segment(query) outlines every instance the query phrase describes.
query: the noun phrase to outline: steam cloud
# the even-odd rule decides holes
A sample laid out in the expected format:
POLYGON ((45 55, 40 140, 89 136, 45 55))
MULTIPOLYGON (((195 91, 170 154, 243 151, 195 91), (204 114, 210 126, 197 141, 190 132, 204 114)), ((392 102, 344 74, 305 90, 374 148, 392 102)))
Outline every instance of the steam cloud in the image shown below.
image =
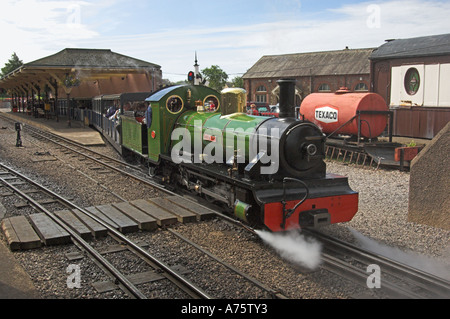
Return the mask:
POLYGON ((399 248, 387 246, 377 242, 363 235, 354 229, 349 227, 349 229, 361 247, 378 254, 395 260, 399 262, 424 271, 446 279, 450 281, 450 270, 449 266, 436 259, 426 256, 418 254, 414 252, 406 252, 399 249, 399 248))
POLYGON ((295 263, 306 267, 312 270, 316 269, 319 265, 321 261, 321 253, 322 247, 320 243, 312 239, 308 239, 297 232, 283 233, 273 233, 262 231, 256 231, 258 235, 263 241, 275 249, 279 253, 281 257, 295 263))

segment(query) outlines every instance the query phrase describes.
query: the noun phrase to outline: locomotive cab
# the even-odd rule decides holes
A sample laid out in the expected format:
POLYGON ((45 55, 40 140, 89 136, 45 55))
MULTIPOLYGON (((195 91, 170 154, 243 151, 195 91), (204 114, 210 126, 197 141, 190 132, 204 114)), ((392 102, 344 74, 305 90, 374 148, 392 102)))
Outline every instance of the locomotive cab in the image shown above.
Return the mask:
POLYGON ((146 101, 151 103, 152 111, 152 123, 148 130, 148 159, 151 164, 158 164, 160 161, 160 155, 170 156, 171 152, 171 138, 177 119, 185 113, 189 111, 195 112, 199 109, 199 113, 212 114, 220 111, 220 94, 214 90, 210 88, 202 86, 184 85, 179 85, 166 88, 159 91, 147 98, 146 101))

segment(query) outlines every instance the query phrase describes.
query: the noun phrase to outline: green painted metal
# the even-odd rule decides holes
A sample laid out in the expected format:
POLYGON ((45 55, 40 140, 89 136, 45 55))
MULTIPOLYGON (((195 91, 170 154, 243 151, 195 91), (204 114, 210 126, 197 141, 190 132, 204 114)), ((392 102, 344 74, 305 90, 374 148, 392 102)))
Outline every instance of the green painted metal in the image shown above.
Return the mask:
POLYGON ((122 132, 122 144, 129 149, 136 152, 140 154, 145 154, 143 146, 144 145, 143 132, 143 124, 136 121, 134 117, 121 116, 122 132))
POLYGON ((144 133, 145 137, 140 134, 143 126, 132 118, 123 117, 122 123, 123 129, 123 145, 128 148, 141 154, 148 154, 149 162, 158 163, 161 154, 171 155, 172 147, 184 137, 171 134, 178 128, 187 129, 190 135, 193 153, 195 146, 201 145, 201 153, 206 148, 213 149, 212 153, 221 148, 225 162, 233 155, 235 150, 239 150, 241 154, 245 154, 245 158, 248 162, 250 138, 259 124, 268 118, 251 116, 244 113, 236 113, 225 115, 221 115, 220 93, 210 88, 202 86, 185 85, 166 88, 155 93, 145 100, 151 104, 152 110, 152 122, 150 126, 144 133), (201 106, 209 105, 212 100, 218 108, 212 112, 208 110, 204 111, 201 106), (196 136, 196 132, 201 133, 196 136), (142 143, 145 143, 143 148, 142 143))
POLYGON ((218 111, 220 111, 220 93, 208 87, 202 86, 185 85, 183 86, 175 86, 164 89, 155 93, 146 100, 152 104, 152 124, 148 131, 149 160, 156 163, 159 159, 160 154, 170 155, 171 147, 172 143, 171 138, 178 118, 183 117, 186 112, 192 111, 196 112, 197 108, 196 104, 200 103, 203 104, 208 101, 208 97, 214 97, 219 105, 218 111), (177 98, 182 101, 182 108, 173 113, 168 107, 169 103, 177 98), (155 137, 153 139, 152 132, 155 137))
POLYGON ((149 160, 155 162, 159 162, 159 156, 161 152, 161 134, 160 125, 161 121, 160 120, 161 114, 160 110, 159 103, 151 102, 152 112, 152 122, 147 132, 148 136, 148 152, 149 160))
MULTIPOLYGON (((252 116, 242 113, 236 113, 224 116, 220 114, 189 111, 180 116, 176 124, 176 128, 184 128, 188 130, 190 134, 191 144, 194 146, 201 144, 203 150, 210 145, 210 148, 222 148, 225 162, 233 155, 235 150, 239 150, 239 155, 244 155, 248 161, 250 138, 259 124, 267 119, 266 117, 260 117, 252 116), (211 145, 211 143, 216 143, 216 145, 211 145)), ((179 138, 173 141, 173 146, 184 138, 180 135, 179 138)))
POLYGON ((236 200, 234 208, 234 215, 239 219, 243 221, 248 222, 247 218, 247 214, 249 210, 251 207, 252 206, 244 202, 237 200, 236 200))

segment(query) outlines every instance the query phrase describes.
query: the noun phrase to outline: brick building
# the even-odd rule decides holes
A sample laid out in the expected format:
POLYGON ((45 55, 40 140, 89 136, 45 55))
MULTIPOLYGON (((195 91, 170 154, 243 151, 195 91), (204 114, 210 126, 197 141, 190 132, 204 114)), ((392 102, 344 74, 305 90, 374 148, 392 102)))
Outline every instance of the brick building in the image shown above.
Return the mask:
POLYGON ((341 87, 346 87, 353 91, 368 91, 370 86, 370 64, 369 57, 374 49, 346 49, 343 50, 280 55, 264 56, 251 67, 243 76, 244 82, 244 87, 248 93, 247 98, 248 102, 255 102, 259 104, 266 104, 273 105, 278 103, 278 84, 275 82, 281 78, 294 78, 297 80, 296 89, 296 105, 300 106, 301 102, 306 95, 315 92, 335 92, 341 87))
POLYGON ((374 51, 369 58, 371 62, 371 82, 372 90, 384 97, 394 114, 394 135, 416 138, 432 139, 450 120, 450 92, 449 88, 450 82, 450 34, 443 34, 414 38, 389 40, 374 51))

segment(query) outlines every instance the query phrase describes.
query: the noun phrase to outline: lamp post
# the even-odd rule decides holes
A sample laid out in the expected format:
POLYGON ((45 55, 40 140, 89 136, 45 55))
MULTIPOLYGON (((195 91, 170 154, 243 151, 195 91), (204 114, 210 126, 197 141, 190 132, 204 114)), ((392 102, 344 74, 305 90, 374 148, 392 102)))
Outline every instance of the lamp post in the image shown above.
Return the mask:
POLYGON ((16 122, 15 125, 15 129, 17 133, 16 146, 17 147, 22 147, 21 132, 22 128, 22 124, 20 122, 16 122))
POLYGON ((63 86, 64 90, 67 95, 67 99, 68 119, 68 126, 71 127, 71 115, 70 98, 70 94, 73 88, 79 86, 81 82, 78 78, 78 77, 67 73, 63 81, 63 86))

